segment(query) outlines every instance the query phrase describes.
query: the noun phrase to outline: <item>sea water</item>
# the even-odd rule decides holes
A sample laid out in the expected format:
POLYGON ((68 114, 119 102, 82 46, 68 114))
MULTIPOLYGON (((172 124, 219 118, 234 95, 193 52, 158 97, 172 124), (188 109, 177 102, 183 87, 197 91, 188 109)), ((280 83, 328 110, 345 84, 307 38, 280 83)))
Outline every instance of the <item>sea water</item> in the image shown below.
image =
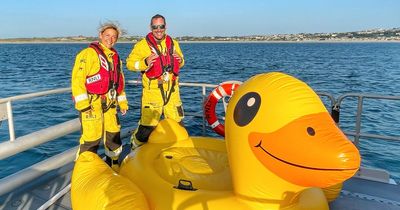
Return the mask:
MULTIPOLYGON (((370 93, 386 95, 400 95, 400 43, 180 43, 185 57, 185 66, 181 70, 180 81, 216 84, 229 80, 243 81, 258 73, 277 71, 288 73, 306 82, 318 93, 329 93, 336 98, 347 93, 370 93)), ((71 71, 76 54, 88 44, 0 44, 0 98, 70 86, 71 71)), ((65 93, 12 103, 16 136, 19 137, 30 133, 77 117, 77 113, 74 109, 70 93, 65 93)), ((366 99, 364 106, 361 128, 361 133, 395 136, 400 136, 400 101, 383 101, 366 99)), ((396 181, 400 181, 400 142, 361 138, 360 143, 360 150, 363 157, 362 165, 375 168, 382 168, 388 170, 396 181)), ((0 179, 21 169, 59 153, 78 144, 79 132, 67 136, 0 161, 0 179)), ((126 89, 130 106, 126 116, 121 117, 122 127, 127 128, 136 127, 140 111, 140 85, 128 85, 126 89)), ((185 112, 201 113, 202 105, 201 89, 191 89, 183 87, 181 89, 185 112)), ((355 132, 355 115, 356 99, 350 99, 341 106, 340 127, 346 132, 355 132)), ((201 135, 201 118, 186 117, 184 123, 191 135, 201 135)), ((122 43, 115 46, 124 62, 132 47, 132 43, 122 43)), ((9 140, 7 121, 3 121, 0 127, 0 142, 9 140)), ((124 69, 126 80, 140 80, 140 74, 124 69)), ((216 136, 208 127, 207 133, 216 136)), ((329 102, 324 101, 330 111, 329 102)))

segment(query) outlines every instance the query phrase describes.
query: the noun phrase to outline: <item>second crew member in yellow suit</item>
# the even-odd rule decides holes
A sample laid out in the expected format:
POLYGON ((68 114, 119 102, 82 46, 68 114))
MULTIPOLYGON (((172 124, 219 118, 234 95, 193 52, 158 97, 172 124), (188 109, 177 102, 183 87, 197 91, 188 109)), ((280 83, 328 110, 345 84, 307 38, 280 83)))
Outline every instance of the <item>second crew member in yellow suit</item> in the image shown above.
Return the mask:
POLYGON ((117 113, 117 106, 124 116, 128 109, 128 103, 124 89, 124 78, 122 70, 122 63, 117 52, 113 47, 117 41, 121 31, 117 24, 111 22, 100 25, 99 32, 99 42, 92 42, 89 47, 81 51, 76 57, 75 63, 72 72, 72 82, 71 80, 72 93, 75 104, 75 108, 80 112, 80 118, 82 126, 82 134, 80 140, 79 154, 85 151, 90 151, 96 153, 101 140, 104 140, 106 158, 106 162, 115 170, 119 169, 118 162, 118 158, 122 150, 122 144, 120 136, 120 124, 117 113))
POLYGON ((142 72, 142 91, 141 116, 138 127, 135 131, 131 138, 132 149, 148 141, 148 137, 158 123, 162 114, 164 114, 164 117, 176 120, 177 122, 181 122, 184 117, 183 109, 179 91, 179 70, 184 64, 184 58, 178 42, 166 34, 166 23, 165 18, 161 15, 157 14, 151 18, 150 25, 151 32, 143 39, 136 44, 127 59, 126 65, 129 70, 142 72))

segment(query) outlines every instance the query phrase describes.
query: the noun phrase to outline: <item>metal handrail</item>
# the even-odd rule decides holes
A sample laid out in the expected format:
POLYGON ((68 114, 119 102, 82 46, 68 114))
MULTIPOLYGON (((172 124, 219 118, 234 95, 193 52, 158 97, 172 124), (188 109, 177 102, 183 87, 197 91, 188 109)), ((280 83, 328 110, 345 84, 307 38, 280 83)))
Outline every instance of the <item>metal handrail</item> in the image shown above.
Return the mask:
POLYGON ((0 98, 0 104, 3 103, 10 101, 14 101, 26 99, 43 96, 54 94, 69 92, 71 91, 71 88, 59 88, 57 89, 49 90, 38 92, 26 94, 15 96, 4 98, 0 98))
POLYGON ((331 103, 330 106, 333 107, 334 107, 336 101, 333 95, 329 94, 330 93, 321 92, 317 92, 317 93, 320 97, 322 97, 320 96, 327 97, 331 103))
POLYGON ((26 94, 10 97, 4 98, 0 98, 0 105, 2 104, 6 104, 6 108, 8 123, 9 131, 10 141, 14 141, 15 139, 14 121, 13 120, 12 107, 11 102, 14 101, 22 100, 37 97, 44 96, 52 94, 64 93, 72 91, 71 90, 71 88, 60 88, 58 89, 50 90, 32 93, 26 94))
POLYGON ((43 129, 18 138, 14 141, 7 141, 0 143, 0 160, 4 159, 11 156, 27 150, 42 144, 64 136, 70 134, 79 130, 80 128, 80 123, 79 119, 74 119, 66 122, 55 125, 48 128, 43 129))
POLYGON ((365 134, 361 133, 361 117, 363 109, 363 102, 365 98, 375 99, 396 100, 400 100, 400 96, 391 96, 375 94, 364 94, 352 93, 348 93, 343 95, 339 96, 334 106, 338 109, 340 109, 342 103, 345 98, 354 97, 356 97, 358 101, 357 105, 357 109, 355 127, 355 132, 345 132, 345 134, 349 135, 354 136, 354 140, 353 143, 357 146, 359 145, 360 137, 375 138, 377 139, 390 140, 400 141, 400 137, 396 137, 383 135, 371 134, 365 134))

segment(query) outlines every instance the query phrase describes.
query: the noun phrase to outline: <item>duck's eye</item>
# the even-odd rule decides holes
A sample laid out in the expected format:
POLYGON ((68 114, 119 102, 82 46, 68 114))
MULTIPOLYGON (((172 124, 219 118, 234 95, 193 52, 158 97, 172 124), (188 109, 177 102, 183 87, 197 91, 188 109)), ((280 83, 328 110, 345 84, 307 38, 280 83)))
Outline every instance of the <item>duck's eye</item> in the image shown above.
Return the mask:
POLYGON ((310 136, 314 136, 315 134, 315 130, 311 127, 307 127, 307 132, 310 136))
POLYGON ((235 123, 239 126, 244 126, 248 124, 253 120, 257 113, 260 107, 261 103, 261 99, 259 94, 255 92, 250 92, 241 97, 236 105, 236 106, 234 110, 234 119, 235 123))

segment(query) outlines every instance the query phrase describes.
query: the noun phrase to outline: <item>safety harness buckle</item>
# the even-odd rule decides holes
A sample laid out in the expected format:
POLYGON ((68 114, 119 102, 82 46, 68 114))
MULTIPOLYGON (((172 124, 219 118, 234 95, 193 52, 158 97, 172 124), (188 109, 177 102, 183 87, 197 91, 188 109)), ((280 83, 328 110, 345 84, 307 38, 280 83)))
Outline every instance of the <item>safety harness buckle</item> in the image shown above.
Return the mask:
POLYGON ((162 79, 164 82, 168 82, 169 80, 169 74, 166 70, 162 75, 162 79))

